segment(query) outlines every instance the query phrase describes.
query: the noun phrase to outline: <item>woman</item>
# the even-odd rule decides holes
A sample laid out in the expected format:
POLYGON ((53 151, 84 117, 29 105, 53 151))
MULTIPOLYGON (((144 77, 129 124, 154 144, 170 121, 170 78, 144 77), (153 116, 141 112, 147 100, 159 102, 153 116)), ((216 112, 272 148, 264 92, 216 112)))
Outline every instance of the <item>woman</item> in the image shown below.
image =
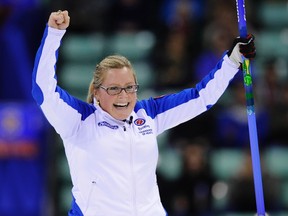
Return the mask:
POLYGON ((230 81, 238 71, 242 59, 239 49, 240 42, 244 54, 249 57, 255 57, 253 37, 236 39, 232 48, 219 62, 215 68, 194 88, 184 90, 176 94, 172 94, 146 100, 138 101, 137 96, 138 85, 136 77, 130 62, 123 56, 109 56, 100 62, 96 67, 95 73, 89 88, 88 103, 78 100, 59 87, 57 83, 55 72, 59 46, 66 29, 69 25, 70 18, 67 11, 51 12, 41 45, 36 56, 33 74, 33 96, 48 120, 63 140, 65 151, 70 169, 73 186, 72 192, 73 196, 72 208, 68 215, 103 216, 164 216, 166 213, 161 203, 155 174, 158 157, 158 150, 156 137, 164 131, 191 119, 210 108, 224 92, 230 81))

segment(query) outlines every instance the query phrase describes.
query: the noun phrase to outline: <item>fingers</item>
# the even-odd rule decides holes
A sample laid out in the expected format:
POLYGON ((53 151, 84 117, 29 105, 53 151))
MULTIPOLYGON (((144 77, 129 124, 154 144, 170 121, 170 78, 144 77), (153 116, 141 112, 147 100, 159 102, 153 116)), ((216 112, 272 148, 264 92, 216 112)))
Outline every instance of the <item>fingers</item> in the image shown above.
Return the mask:
POLYGON ((254 45, 248 46, 246 46, 240 45, 240 53, 241 53, 247 58, 251 59, 255 58, 256 54, 256 49, 254 45))
POLYGON ((69 23, 70 21, 70 17, 67 10, 63 11, 61 14, 63 15, 64 21, 65 23, 69 23))
POLYGON ((59 10, 56 12, 52 12, 50 15, 48 22, 48 26, 52 27, 53 28, 64 30, 69 26, 70 22, 70 18, 67 10, 63 11, 59 10))
POLYGON ((256 54, 256 50, 254 42, 254 36, 251 34, 250 34, 246 36, 248 37, 239 37, 235 38, 232 45, 230 49, 227 53, 229 58, 236 64, 239 66, 241 62, 242 63, 243 62, 242 55, 246 58, 251 60, 255 58, 256 54))
POLYGON ((255 38, 253 34, 249 33, 251 34, 248 34, 246 38, 250 41, 254 41, 255 38))
POLYGON ((244 39, 245 41, 245 43, 241 43, 239 47, 240 50, 238 51, 243 54, 245 58, 252 59, 254 59, 256 55, 256 48, 254 42, 255 37, 251 34, 250 34, 244 39))
POLYGON ((58 12, 53 12, 57 14, 55 14, 56 23, 59 25, 63 23, 64 23, 65 19, 64 21, 64 16, 62 11, 60 10, 56 11, 58 12))

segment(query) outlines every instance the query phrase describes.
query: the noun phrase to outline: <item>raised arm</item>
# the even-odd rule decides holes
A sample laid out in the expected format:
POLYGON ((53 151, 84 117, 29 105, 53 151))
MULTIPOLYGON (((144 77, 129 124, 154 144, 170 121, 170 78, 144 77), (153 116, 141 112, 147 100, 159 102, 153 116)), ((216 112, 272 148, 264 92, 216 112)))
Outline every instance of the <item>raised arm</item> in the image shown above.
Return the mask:
POLYGON ((158 133, 187 121, 207 110, 215 104, 224 92, 235 75, 239 70, 240 64, 243 62, 242 55, 252 60, 256 55, 256 50, 254 42, 254 36, 250 34, 245 38, 241 38, 239 37, 235 38, 230 50, 228 50, 212 71, 208 74, 193 88, 186 89, 176 94, 171 94, 155 99, 151 99, 147 102, 150 103, 149 107, 153 107, 154 109, 149 109, 150 113, 148 114, 153 118, 157 118, 158 129, 158 133))
POLYGON ((75 98, 62 89, 57 84, 56 65, 58 54, 58 50, 60 46, 62 37, 64 36, 66 29, 69 25, 70 19, 68 15, 68 11, 59 11, 57 12, 52 12, 49 18, 47 27, 46 28, 39 48, 35 60, 32 79, 32 94, 35 100, 42 110, 45 116, 50 123, 61 136, 63 138, 67 138, 75 134, 81 125, 81 121, 91 114, 96 109, 92 106, 82 101, 75 98))

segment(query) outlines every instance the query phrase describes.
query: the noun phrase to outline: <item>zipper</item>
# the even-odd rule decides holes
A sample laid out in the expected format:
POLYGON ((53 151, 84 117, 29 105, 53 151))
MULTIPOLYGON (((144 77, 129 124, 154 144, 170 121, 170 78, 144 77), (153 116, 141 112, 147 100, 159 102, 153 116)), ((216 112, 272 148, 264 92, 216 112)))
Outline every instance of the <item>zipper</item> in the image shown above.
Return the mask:
MULTIPOLYGON (((136 201, 136 187, 134 171, 134 162, 133 158, 134 154, 133 155, 134 151, 133 146, 134 148, 133 143, 133 136, 129 136, 130 144, 130 170, 131 174, 132 188, 132 203, 133 215, 136 216, 137 216, 136 201)), ((131 125, 129 125, 129 128, 131 128, 131 125)), ((126 132, 126 127, 125 130, 126 132)))
MULTIPOLYGON (((134 153, 133 144, 133 134, 131 137, 128 133, 127 135, 130 142, 130 167, 131 181, 132 189, 131 198, 132 206, 133 216, 137 216, 136 201, 136 187, 134 171, 134 164, 133 155, 134 157, 133 151, 134 153)), ((130 133, 131 133, 132 129, 131 130, 132 125, 130 124, 128 124, 129 131, 127 132, 130 133)), ((128 131, 127 130, 127 128, 124 124, 123 127, 124 132, 128 131)))

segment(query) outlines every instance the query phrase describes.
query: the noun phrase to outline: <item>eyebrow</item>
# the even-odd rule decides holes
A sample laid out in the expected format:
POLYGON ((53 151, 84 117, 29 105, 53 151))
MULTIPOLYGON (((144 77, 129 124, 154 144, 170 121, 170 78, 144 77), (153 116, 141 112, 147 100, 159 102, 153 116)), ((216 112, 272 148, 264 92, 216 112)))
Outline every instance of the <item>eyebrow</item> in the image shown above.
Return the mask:
MULTIPOLYGON (((120 86, 122 85, 113 83, 111 84, 104 84, 102 83, 103 86, 115 86, 119 87, 117 86, 122 87, 120 86)), ((124 86, 133 85, 137 84, 133 81, 133 82, 126 83, 124 86)))

